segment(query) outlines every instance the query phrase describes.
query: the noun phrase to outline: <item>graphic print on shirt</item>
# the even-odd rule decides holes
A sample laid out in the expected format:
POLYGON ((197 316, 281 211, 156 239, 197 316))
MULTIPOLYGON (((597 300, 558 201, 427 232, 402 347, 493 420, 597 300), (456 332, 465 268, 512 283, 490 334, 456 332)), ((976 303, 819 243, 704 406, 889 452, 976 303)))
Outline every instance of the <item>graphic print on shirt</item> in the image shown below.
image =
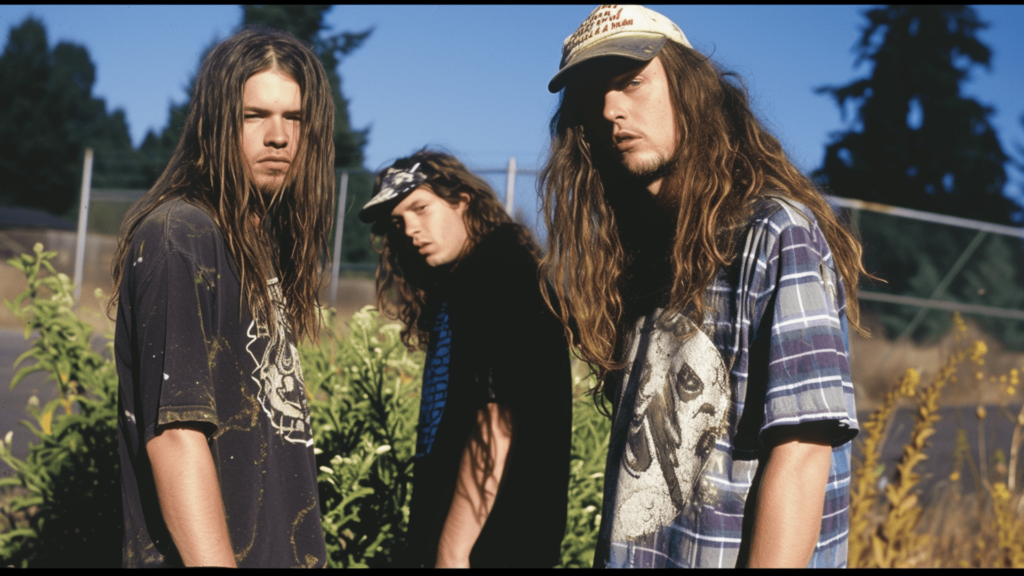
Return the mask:
MULTIPOLYGON (((620 466, 611 534, 611 541, 627 542, 655 532, 670 524, 694 499, 694 485, 698 481, 718 438, 725 434, 730 395, 728 373, 721 355, 709 337, 699 330, 686 337, 690 323, 684 316, 676 315, 670 318, 661 317, 650 334, 645 358, 635 358, 631 369, 641 370, 634 409, 626 436, 626 444, 620 466)), ((642 318, 637 324, 628 358, 633 358, 638 353, 642 318)), ((622 382, 628 382, 630 375, 627 371, 622 382)), ((659 308, 654 314, 661 316, 663 311, 659 308)))
POLYGON ((246 349, 257 365, 251 376, 259 387, 258 401, 277 432, 288 442, 312 445, 313 441, 310 431, 310 420, 303 377, 297 349, 289 338, 283 298, 278 282, 275 277, 268 282, 271 300, 276 308, 275 320, 272 327, 266 322, 253 320, 247 331, 249 339, 246 349), (258 359, 252 346, 259 340, 266 340, 266 346, 258 359))
POLYGON ((425 362, 417 438, 416 459, 429 454, 443 414, 448 392, 451 333, 448 315, 446 311, 446 303, 442 303, 432 331, 425 362))

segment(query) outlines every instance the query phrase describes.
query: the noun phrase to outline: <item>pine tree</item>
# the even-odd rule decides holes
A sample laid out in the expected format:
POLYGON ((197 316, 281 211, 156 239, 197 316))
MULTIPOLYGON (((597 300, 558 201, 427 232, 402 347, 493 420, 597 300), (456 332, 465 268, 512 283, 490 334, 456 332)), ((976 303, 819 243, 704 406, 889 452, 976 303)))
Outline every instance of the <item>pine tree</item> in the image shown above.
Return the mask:
POLYGON ((44 24, 30 17, 9 30, 8 40, 0 59, 0 203, 46 210, 56 215, 73 218, 77 208, 85 147, 95 148, 93 185, 97 187, 129 187, 142 183, 138 154, 132 147, 124 114, 120 109, 108 114, 105 101, 91 95, 95 77, 95 68, 85 47, 62 41, 50 50, 44 24))
POLYGON ((818 179, 837 195, 1006 224, 1012 223, 1011 215, 1021 209, 1004 196, 1006 156, 988 119, 993 109, 961 94, 960 85, 978 65, 988 69, 992 52, 977 37, 977 32, 987 27, 969 6, 920 6, 886 6, 866 12, 868 23, 856 48, 859 63, 869 61, 874 65, 870 75, 841 87, 823 87, 817 91, 832 95, 844 114, 848 103, 857 108, 853 129, 835 135, 826 150, 824 165, 817 173, 818 179))
MULTIPOLYGON (((835 134, 826 149, 824 164, 814 175, 824 187, 835 195, 1010 225, 1021 208, 1004 195, 1007 158, 988 119, 993 109, 961 94, 960 85, 978 67, 988 69, 992 51, 976 37, 986 26, 969 6, 887 6, 866 11, 867 23, 856 46, 857 63, 872 62, 871 74, 842 87, 820 87, 817 92, 832 95, 844 116, 851 106, 856 112, 849 130, 835 134)), ((888 283, 864 288, 929 299, 978 232, 864 211, 859 219, 867 269, 888 283)), ((1021 303, 1018 270, 1024 259, 1020 244, 991 236, 984 240, 959 274, 937 298, 1015 309, 1021 303)), ((902 333, 919 310, 914 307, 872 304, 890 338, 902 333)), ((1024 329, 995 319, 978 318, 980 325, 1011 347, 1024 348, 1024 329)), ((938 337, 948 329, 948 313, 928 312, 911 335, 918 340, 938 337)))

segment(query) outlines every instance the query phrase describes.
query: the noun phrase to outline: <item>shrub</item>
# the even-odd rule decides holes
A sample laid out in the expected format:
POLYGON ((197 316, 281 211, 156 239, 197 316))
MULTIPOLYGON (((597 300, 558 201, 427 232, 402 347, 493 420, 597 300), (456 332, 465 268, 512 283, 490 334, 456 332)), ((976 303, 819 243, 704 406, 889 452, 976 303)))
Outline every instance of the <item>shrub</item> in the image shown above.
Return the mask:
POLYGON ((330 567, 386 566, 398 562, 402 555, 408 523, 416 427, 423 353, 410 354, 399 340, 399 324, 381 322, 379 314, 371 307, 365 307, 354 315, 349 323, 349 334, 343 339, 329 332, 320 347, 304 346, 300 350, 308 392, 318 467, 322 518, 330 567))
POLYGON ((56 273, 49 261, 56 253, 43 251, 42 244, 35 244, 34 252, 7 262, 27 275, 28 289, 7 305, 25 324, 26 340, 35 331, 39 334, 32 347, 15 361, 16 366, 31 358, 37 362, 19 369, 11 384, 12 389, 29 373, 42 372, 57 383, 58 397, 41 408, 30 400, 27 410, 31 419, 22 422, 40 441, 31 445, 26 460, 15 458, 10 450, 12 432, 7 432, 0 456, 17 474, 0 482, 5 494, 3 510, 9 527, 0 536, 0 553, 6 566, 119 566, 121 510, 119 462, 116 434, 117 379, 113 363, 90 347, 92 328, 72 313, 72 284, 66 275, 56 273))

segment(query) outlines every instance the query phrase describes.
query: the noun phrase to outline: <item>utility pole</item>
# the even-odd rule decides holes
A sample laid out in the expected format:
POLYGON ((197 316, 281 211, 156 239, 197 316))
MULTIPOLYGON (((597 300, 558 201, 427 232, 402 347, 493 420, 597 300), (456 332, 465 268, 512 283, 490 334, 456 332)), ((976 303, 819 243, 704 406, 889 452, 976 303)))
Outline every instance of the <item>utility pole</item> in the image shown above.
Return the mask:
POLYGON ((93 152, 92 148, 86 148, 85 152, 81 186, 80 202, 75 259, 73 299, 75 306, 79 305, 82 286, 86 238, 91 189, 91 180, 93 160, 93 152))
POLYGON ((330 308, 336 307, 338 282, 340 271, 340 261, 345 208, 347 196, 347 191, 349 176, 348 171, 342 171, 340 181, 340 188, 337 209, 336 222, 336 226, 329 292, 330 296, 330 308))
POLYGON ((505 206, 508 215, 514 217, 514 190, 516 174, 516 161, 515 157, 510 157, 508 165, 505 206))

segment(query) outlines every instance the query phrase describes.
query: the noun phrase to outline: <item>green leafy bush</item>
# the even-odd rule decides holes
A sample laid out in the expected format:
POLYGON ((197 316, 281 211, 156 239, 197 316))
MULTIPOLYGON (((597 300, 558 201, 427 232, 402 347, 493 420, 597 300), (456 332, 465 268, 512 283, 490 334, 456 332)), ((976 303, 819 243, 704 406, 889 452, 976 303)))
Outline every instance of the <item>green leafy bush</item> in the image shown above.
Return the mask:
POLYGON ((354 315, 349 323, 349 333, 344 339, 329 333, 319 347, 303 346, 300 351, 307 387, 311 397, 310 407, 319 475, 321 507, 330 567, 387 566, 401 560, 408 520, 423 354, 410 354, 400 342, 398 324, 381 322, 379 314, 371 307, 365 307, 354 315))
MULTIPOLYGON (((24 461, 11 455, 9 433, 0 449, 0 456, 17 474, 0 482, 0 510, 7 518, 7 527, 0 535, 0 556, 5 566, 120 566, 121 527, 120 476, 116 434, 117 378, 110 341, 106 343, 107 354, 96 353, 90 345, 92 329, 72 313, 71 283, 65 275, 55 273, 49 260, 56 255, 37 245, 34 253, 9 262, 27 275, 28 289, 7 305, 26 323, 26 339, 37 333, 33 346, 17 361, 36 360, 16 373, 12 388, 28 374, 40 370, 57 382, 58 398, 42 407, 30 402, 24 424, 39 440, 24 461)), ((399 341, 399 324, 387 322, 370 306, 352 316, 345 337, 327 331, 318 345, 299 346, 309 396, 325 539, 331 567, 383 567, 401 563, 405 549, 423 359, 423 353, 409 353, 399 341)), ((609 420, 598 412, 588 396, 576 394, 567 532, 562 545, 561 567, 590 567, 600 518, 604 462, 608 442, 609 420)), ((577 379, 578 393, 593 382, 577 379)))
POLYGON ((6 566, 117 566, 120 562, 120 538, 121 511, 119 461, 116 434, 117 377, 113 362, 91 349, 92 328, 72 313, 72 284, 66 275, 56 273, 49 261, 56 253, 43 251, 42 244, 35 244, 34 252, 7 262, 25 273, 29 288, 6 306, 26 323, 25 336, 27 340, 34 331, 39 334, 32 347, 15 361, 16 366, 31 358, 37 362, 19 369, 12 382, 12 388, 31 372, 42 372, 57 383, 58 397, 40 408, 34 396, 26 410, 31 418, 22 422, 38 439, 24 461, 12 456, 9 431, 0 450, 0 456, 17 474, 0 482, 4 495, 2 510, 7 519, 8 529, 0 535, 0 553, 6 566))
POLYGON ((611 421, 597 410, 590 396, 580 393, 594 385, 591 379, 581 381, 577 378, 576 387, 577 393, 573 408, 572 454, 570 468, 568 513, 566 531, 561 547, 561 560, 559 567, 588 568, 592 567, 598 532, 600 526, 603 498, 603 486, 605 462, 608 449, 611 421))

